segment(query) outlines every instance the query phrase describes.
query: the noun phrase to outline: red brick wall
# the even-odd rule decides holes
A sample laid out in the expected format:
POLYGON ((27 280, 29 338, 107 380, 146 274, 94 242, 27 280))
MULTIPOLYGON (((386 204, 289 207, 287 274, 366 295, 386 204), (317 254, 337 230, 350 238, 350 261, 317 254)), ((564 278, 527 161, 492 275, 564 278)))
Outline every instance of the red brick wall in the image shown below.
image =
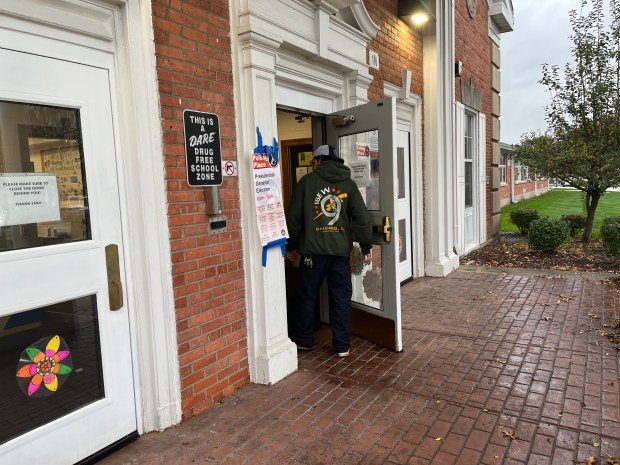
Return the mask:
POLYGON ((402 83, 402 69, 412 70, 411 92, 422 95, 423 87, 422 56, 422 37, 420 33, 414 30, 397 17, 397 0, 365 0, 364 4, 372 19, 381 29, 375 38, 369 44, 369 49, 379 53, 380 59, 380 70, 370 68, 370 73, 374 78, 367 95, 370 101, 384 98, 383 85, 385 81, 400 87, 402 83))
POLYGON ((236 141, 228 0, 152 0, 152 6, 158 79, 159 84, 168 205, 168 219, 171 238, 172 269, 177 325, 183 416, 187 418, 204 410, 249 381, 246 318, 238 177, 225 177, 220 190, 222 213, 227 219, 227 232, 209 235, 209 214, 205 213, 205 188, 190 187, 186 181, 182 116, 184 109, 216 113, 219 117, 223 159, 236 159, 236 141))
MULTIPOLYGON (((478 0, 476 13, 473 19, 469 15, 467 4, 467 0, 456 0, 455 5, 456 10, 455 41, 455 60, 463 62, 463 70, 460 78, 456 77, 456 100, 461 102, 461 80, 469 83, 473 77, 475 87, 481 91, 482 97, 482 106, 481 111, 486 117, 486 175, 492 180, 492 171, 491 167, 492 159, 492 118, 491 114, 492 94, 492 63, 491 40, 488 34, 488 5, 486 0, 478 0)), ((486 201, 487 236, 492 235, 492 200, 491 183, 487 184, 486 201)))

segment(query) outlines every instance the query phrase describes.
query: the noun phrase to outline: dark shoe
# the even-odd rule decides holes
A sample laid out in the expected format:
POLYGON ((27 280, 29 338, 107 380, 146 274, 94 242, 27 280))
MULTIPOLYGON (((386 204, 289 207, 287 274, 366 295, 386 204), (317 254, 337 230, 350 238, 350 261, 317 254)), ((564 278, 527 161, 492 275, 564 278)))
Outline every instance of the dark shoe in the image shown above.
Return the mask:
POLYGON ((350 350, 345 350, 347 351, 337 352, 337 356, 340 357, 346 357, 350 354, 350 350))

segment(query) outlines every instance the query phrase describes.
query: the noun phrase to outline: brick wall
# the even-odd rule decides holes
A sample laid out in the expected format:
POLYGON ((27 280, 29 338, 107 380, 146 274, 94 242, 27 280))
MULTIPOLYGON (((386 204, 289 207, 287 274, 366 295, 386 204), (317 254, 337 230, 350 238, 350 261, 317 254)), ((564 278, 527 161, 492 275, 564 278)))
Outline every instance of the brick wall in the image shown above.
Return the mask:
POLYGON ((384 81, 400 86, 402 85, 402 70, 407 69, 412 71, 411 91, 416 94, 422 95, 423 87, 422 58, 422 35, 400 20, 397 15, 397 0, 365 0, 364 4, 372 19, 381 29, 377 35, 369 44, 369 49, 379 53, 380 59, 380 70, 370 68, 370 73, 374 78, 367 94, 370 101, 384 98, 384 81))
MULTIPOLYGON (((471 18, 468 11, 467 0, 456 0, 455 5, 456 10, 455 41, 455 60, 463 62, 463 70, 460 78, 456 77, 456 100, 461 102, 461 80, 469 83, 473 77, 475 87, 481 91, 482 97, 482 105, 481 112, 486 115, 486 175, 492 180, 492 146, 491 142, 492 130, 491 106, 492 102, 492 66, 491 43, 488 33, 488 5, 486 1, 478 0, 475 16, 471 18)), ((491 184, 487 184, 486 193, 486 206, 487 234, 490 235, 492 230, 492 201, 491 184)))
POLYGON ((227 231, 209 235, 209 215, 205 213, 205 187, 189 187, 186 180, 182 115, 184 109, 216 113, 220 120, 222 158, 236 160, 236 143, 228 0, 152 0, 152 6, 158 79, 159 84, 168 203, 168 219, 171 239, 173 283, 177 323, 183 414, 185 419, 204 410, 249 381, 245 298, 241 234, 238 177, 225 177, 220 192, 222 213, 227 219, 227 231))

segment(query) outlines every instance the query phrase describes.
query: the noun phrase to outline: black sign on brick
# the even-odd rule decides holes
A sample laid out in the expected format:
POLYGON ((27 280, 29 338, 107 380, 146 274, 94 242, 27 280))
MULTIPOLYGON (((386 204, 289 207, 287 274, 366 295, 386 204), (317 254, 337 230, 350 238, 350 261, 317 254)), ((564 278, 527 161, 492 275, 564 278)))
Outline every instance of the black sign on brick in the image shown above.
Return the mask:
POLYGON ((220 133, 218 116, 215 114, 188 110, 184 110, 183 115, 187 177, 189 186, 218 186, 222 184, 222 165, 220 133))

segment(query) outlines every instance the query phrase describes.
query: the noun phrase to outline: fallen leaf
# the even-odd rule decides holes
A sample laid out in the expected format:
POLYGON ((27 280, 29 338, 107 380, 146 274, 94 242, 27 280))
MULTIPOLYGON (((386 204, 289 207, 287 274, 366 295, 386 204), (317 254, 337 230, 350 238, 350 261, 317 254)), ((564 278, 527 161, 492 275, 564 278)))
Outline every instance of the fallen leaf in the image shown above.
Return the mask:
POLYGON ((441 437, 437 437, 436 439, 435 437, 435 441, 441 441, 442 438, 441 437))
POLYGON ((559 300, 556 301, 556 303, 564 302, 565 303, 570 303, 574 298, 574 296, 565 296, 561 294, 559 296, 559 300))
POLYGON ((516 435, 514 431, 502 431, 502 433, 503 437, 507 437, 513 440, 515 440, 517 439, 516 435))
POLYGON ((587 457, 586 460, 583 465, 598 465, 598 460, 594 457, 587 457))
POLYGON ((606 465, 619 465, 620 459, 617 458, 608 454, 606 454, 606 465))

